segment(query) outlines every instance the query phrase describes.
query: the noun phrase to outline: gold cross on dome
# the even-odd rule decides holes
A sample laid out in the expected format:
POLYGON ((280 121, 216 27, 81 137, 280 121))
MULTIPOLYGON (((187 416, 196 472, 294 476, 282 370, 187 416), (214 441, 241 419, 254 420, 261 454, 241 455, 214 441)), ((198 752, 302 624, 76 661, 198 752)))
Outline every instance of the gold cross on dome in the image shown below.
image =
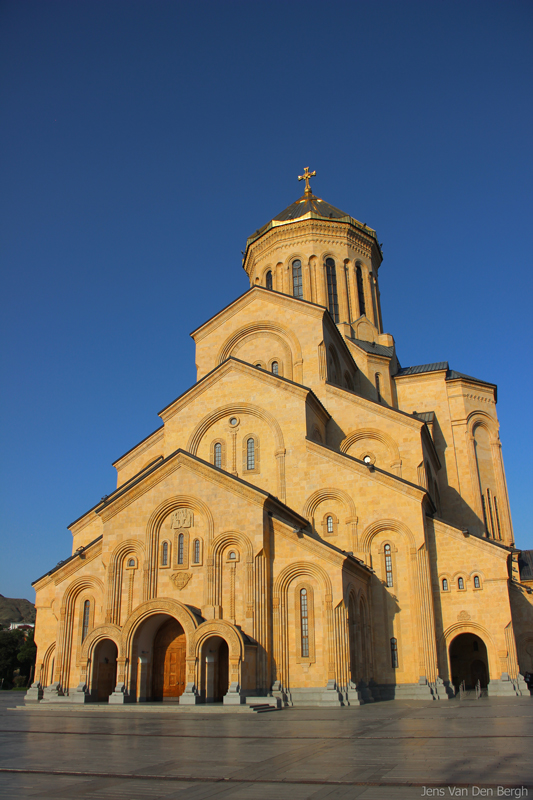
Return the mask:
POLYGON ((305 167, 304 174, 298 177, 298 181, 304 180, 306 181, 305 194, 312 194, 311 188, 309 183, 309 179, 314 176, 316 176, 316 171, 309 172, 309 167, 305 167))

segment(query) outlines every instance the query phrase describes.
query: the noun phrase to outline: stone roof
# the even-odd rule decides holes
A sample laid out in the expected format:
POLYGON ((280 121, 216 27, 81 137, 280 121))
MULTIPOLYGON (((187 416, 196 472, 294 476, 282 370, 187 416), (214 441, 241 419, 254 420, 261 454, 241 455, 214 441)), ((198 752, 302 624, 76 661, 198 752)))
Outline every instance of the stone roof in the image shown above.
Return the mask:
POLYGON ((413 414, 416 418, 428 424, 432 424, 435 419, 435 411, 420 412, 414 411, 413 414))
POLYGON ((390 358, 394 355, 394 346, 387 346, 354 338, 349 338, 348 340, 355 344, 366 352, 384 356, 390 358))
POLYGON ((393 376, 396 377, 427 373, 438 371, 446 370, 446 375, 445 380, 450 380, 463 379, 472 381, 493 387, 497 386, 494 384, 454 370, 451 370, 447 361, 442 361, 402 368, 393 376))
POLYGON ((266 224, 254 232, 247 240, 247 248, 271 228, 297 221, 304 219, 315 219, 340 221, 348 223, 358 228, 369 235, 377 241, 376 232, 365 224, 354 219, 348 214, 309 192, 305 192, 303 196, 296 200, 266 224))
POLYGON ((448 370, 449 366, 447 360, 442 362, 436 362, 403 368, 398 371, 395 376, 411 375, 443 370, 448 370))

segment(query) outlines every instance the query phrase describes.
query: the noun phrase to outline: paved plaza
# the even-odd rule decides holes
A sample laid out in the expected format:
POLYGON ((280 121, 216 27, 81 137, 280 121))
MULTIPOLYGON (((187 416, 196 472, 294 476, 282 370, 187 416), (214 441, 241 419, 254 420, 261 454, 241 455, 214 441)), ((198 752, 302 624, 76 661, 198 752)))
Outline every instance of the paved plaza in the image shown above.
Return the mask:
POLYGON ((75 798, 79 800, 193 800, 311 800, 360 798, 364 800, 394 800, 424 797, 533 797, 533 698, 487 698, 445 702, 397 701, 341 709, 296 708, 260 714, 249 711, 218 714, 216 710, 190 713, 160 707, 159 712, 134 706, 116 709, 96 705, 75 709, 46 707, 12 710, 22 699, 14 693, 1 692, 0 697, 0 798, 12 800, 27 798, 75 798))

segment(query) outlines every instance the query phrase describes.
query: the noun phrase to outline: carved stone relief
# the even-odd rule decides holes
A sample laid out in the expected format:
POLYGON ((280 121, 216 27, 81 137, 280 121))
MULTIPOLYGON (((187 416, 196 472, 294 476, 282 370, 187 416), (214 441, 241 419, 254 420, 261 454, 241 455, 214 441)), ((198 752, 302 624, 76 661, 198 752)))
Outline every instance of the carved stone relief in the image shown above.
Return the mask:
POLYGON ((188 583, 192 576, 190 573, 184 572, 175 572, 177 573, 172 574, 171 579, 178 590, 182 590, 188 583))
POLYGON ((188 528, 194 526, 194 516, 193 511, 187 508, 179 508, 171 514, 171 529, 188 528))

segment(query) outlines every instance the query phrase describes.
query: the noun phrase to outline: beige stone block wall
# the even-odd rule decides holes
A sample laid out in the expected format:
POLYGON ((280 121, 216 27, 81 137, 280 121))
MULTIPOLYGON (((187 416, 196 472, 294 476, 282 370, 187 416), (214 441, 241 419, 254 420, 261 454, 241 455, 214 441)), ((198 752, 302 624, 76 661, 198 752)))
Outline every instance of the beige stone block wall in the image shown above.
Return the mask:
POLYGON ((436 555, 434 562, 434 601, 439 649, 440 666, 444 677, 451 677, 449 670, 449 647, 454 638, 461 633, 474 633, 485 642, 489 659, 490 679, 499 679, 502 672, 516 673, 512 648, 509 643, 508 627, 511 623, 512 613, 509 597, 508 580, 508 551, 486 540, 473 536, 465 537, 462 532, 436 520, 430 526, 430 530, 434 530, 434 544, 436 555), (474 576, 479 576, 480 588, 475 589, 474 576), (448 590, 443 590, 443 580, 448 581, 448 590), (460 588, 460 577, 465 588, 460 588))

